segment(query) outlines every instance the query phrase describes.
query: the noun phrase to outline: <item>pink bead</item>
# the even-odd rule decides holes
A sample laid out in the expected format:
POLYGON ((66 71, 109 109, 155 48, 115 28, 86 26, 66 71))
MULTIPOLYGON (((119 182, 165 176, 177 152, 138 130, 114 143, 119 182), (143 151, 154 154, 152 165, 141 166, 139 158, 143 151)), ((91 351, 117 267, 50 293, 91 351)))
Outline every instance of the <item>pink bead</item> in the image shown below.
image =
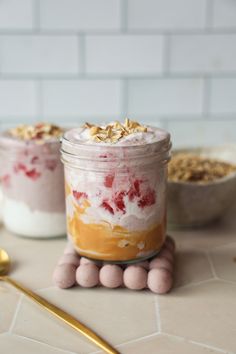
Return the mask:
POLYGON ((70 254, 64 254, 60 259, 58 263, 59 265, 64 264, 72 264, 76 266, 77 267, 78 267, 80 263, 80 259, 78 255, 70 254))
POLYGON ((69 241, 68 241, 64 251, 64 254, 74 254, 76 255, 77 253, 74 248, 72 243, 69 241))
POLYGON ((169 249, 170 251, 174 252, 175 250, 175 241, 169 236, 167 236, 166 239, 165 243, 165 247, 169 249))
POLYGON ((97 285, 99 281, 99 271, 98 267, 94 264, 83 264, 78 267, 76 273, 76 279, 79 285, 83 287, 89 287, 87 288, 93 287, 97 285))
POLYGON ((140 290, 146 287, 147 281, 147 274, 146 270, 142 267, 135 266, 131 265, 126 268, 124 272, 124 285, 128 288, 134 290, 140 290))
POLYGON ((91 260, 84 257, 81 257, 80 262, 81 265, 90 264, 94 264, 98 266, 101 266, 102 262, 98 261, 91 260))
POLYGON ((139 262, 131 265, 141 267, 147 270, 149 269, 149 262, 147 261, 141 261, 143 262, 139 262))
POLYGON ((164 294, 168 292, 171 289, 173 281, 173 278, 170 272, 166 269, 162 268, 158 269, 159 268, 154 268, 148 272, 148 278, 147 282, 149 289, 155 293, 160 294, 164 294))
POLYGON ((71 264, 61 264, 56 267, 53 274, 53 280, 54 284, 60 288, 67 288, 71 287, 75 284, 76 280, 76 266, 75 266, 71 264))
POLYGON ((149 266, 150 268, 150 270, 154 268, 162 268, 166 269, 171 272, 173 271, 173 263, 171 262, 166 258, 161 257, 161 258, 157 256, 151 261, 149 266))
POLYGON ((123 282, 123 270, 117 265, 112 265, 106 264, 108 265, 105 265, 100 269, 99 278, 102 285, 109 288, 116 288, 121 286, 123 282))
POLYGON ((159 254, 158 255, 159 258, 165 258, 169 260, 171 262, 175 261, 174 260, 174 256, 173 252, 172 252, 168 249, 167 248, 163 248, 159 254))

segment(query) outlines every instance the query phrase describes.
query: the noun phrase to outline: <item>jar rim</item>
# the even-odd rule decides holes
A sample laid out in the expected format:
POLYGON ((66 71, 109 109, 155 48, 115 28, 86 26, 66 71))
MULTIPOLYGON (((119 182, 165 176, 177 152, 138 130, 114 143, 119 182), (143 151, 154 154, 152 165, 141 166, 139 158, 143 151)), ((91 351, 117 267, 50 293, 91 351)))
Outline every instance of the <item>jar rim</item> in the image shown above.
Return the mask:
POLYGON ((162 129, 157 129, 164 133, 161 139, 149 142, 145 144, 126 145, 106 144, 88 144, 72 141, 69 140, 64 134, 61 139, 61 160, 64 164, 81 169, 87 168, 93 169, 92 164, 96 164, 96 168, 103 169, 106 169, 107 162, 108 163, 119 168, 129 161, 130 165, 142 163, 143 164, 155 162, 156 163, 166 164, 170 158, 170 152, 171 146, 170 133, 162 129), (89 168, 87 165, 89 162, 89 168))
POLYGON ((77 157, 78 155, 76 152, 82 150, 86 151, 90 151, 99 150, 100 152, 110 150, 115 153, 116 152, 123 150, 142 151, 146 147, 161 146, 168 144, 169 146, 171 137, 169 132, 163 129, 154 127, 163 134, 163 137, 157 140, 148 142, 144 144, 132 144, 128 145, 114 144, 105 144, 107 143, 101 144, 88 144, 78 141, 73 141, 66 136, 71 130, 64 133, 60 139, 61 143, 61 153, 67 153, 72 156, 77 157), (70 148, 75 148, 75 153, 72 153, 70 148))
POLYGON ((50 156, 50 158, 57 157, 60 153, 60 139, 52 139, 43 141, 43 143, 39 144, 34 141, 30 140, 21 140, 15 139, 10 136, 4 135, 2 132, 0 135, 0 154, 1 158, 6 158, 15 159, 15 156, 22 155, 20 154, 25 154, 25 156, 30 155, 35 155, 39 154, 43 156, 50 156))

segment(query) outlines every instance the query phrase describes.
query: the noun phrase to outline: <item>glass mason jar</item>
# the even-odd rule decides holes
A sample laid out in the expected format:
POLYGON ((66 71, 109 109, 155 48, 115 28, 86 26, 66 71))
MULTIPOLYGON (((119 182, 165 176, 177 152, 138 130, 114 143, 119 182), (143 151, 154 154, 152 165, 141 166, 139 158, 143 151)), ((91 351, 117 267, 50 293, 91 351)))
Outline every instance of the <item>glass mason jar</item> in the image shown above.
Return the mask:
POLYGON ((169 133, 158 128, 160 137, 158 141, 141 145, 129 145, 83 144, 72 138, 73 130, 66 132, 63 137, 61 150, 65 171, 67 226, 68 237, 72 239, 75 248, 80 255, 93 259, 119 263, 135 262, 154 256, 161 248, 164 242, 166 233, 166 200, 167 166, 171 146, 169 133))
POLYGON ((8 230, 23 236, 43 238, 60 236, 66 234, 65 202, 64 187, 64 175, 63 166, 60 160, 60 141, 57 139, 42 142, 39 144, 33 140, 27 141, 15 139, 2 132, 0 136, 0 177, 3 196, 3 201, 2 214, 3 222, 8 230))

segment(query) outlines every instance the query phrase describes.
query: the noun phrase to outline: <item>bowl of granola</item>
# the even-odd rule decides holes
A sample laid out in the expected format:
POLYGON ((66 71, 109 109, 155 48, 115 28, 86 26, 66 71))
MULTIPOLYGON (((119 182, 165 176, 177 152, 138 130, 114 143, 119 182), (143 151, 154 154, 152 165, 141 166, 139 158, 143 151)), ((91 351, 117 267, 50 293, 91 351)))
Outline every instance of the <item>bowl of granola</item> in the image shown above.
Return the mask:
POLYGON ((168 224, 172 227, 196 227, 205 225, 221 217, 228 209, 236 197, 236 145, 227 145, 223 146, 202 148, 192 148, 173 150, 172 158, 168 168, 168 224))

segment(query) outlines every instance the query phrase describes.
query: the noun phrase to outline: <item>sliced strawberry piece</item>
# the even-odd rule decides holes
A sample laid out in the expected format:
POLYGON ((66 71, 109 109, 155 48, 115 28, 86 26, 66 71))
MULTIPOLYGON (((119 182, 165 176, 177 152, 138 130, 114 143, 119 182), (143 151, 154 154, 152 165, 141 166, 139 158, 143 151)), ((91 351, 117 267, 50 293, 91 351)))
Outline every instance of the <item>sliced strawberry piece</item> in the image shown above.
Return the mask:
POLYGON ((110 204, 109 204, 107 200, 104 200, 101 205, 104 209, 108 211, 112 214, 114 214, 114 211, 110 204))
POLYGON ((57 161, 55 160, 46 160, 45 163, 46 168, 52 171, 54 171, 57 165, 57 161))
POLYGON ((155 204, 156 200, 155 191, 153 190, 149 190, 138 202, 138 206, 141 208, 143 208, 147 206, 151 206, 151 205, 155 204))
POLYGON ((27 170, 26 165, 23 165, 25 164, 18 162, 20 163, 16 163, 14 166, 14 172, 17 173, 21 171, 26 172, 27 170))
POLYGON ((118 210, 121 210, 124 214, 126 210, 125 209, 124 197, 126 194, 125 190, 120 192, 114 197, 114 202, 118 210))
POLYGON ((73 195, 76 200, 78 200, 82 198, 83 198, 87 199, 88 197, 87 193, 83 192, 78 192, 80 191, 73 190, 73 195))
POLYGON ((134 189, 132 188, 134 187, 131 187, 128 192, 128 196, 130 201, 134 201, 133 200, 136 194, 134 189))
POLYGON ((10 175, 8 174, 5 175, 1 177, 1 182, 4 187, 9 188, 10 186, 10 175))
POLYGON ((141 180, 135 180, 133 184, 128 192, 128 196, 130 201, 133 201, 134 197, 140 197, 140 184, 141 180))
POLYGON ((27 171, 25 171, 25 175, 33 180, 37 180, 41 175, 41 173, 37 171, 36 170, 35 168, 27 171))
POLYGON ((110 174, 106 176, 105 175, 104 185, 105 187, 110 188, 111 188, 114 180, 114 175, 110 174))
POLYGON ((31 160, 31 164, 35 164, 39 161, 39 157, 37 156, 33 156, 31 160))
POLYGON ((101 158, 105 158, 109 157, 105 154, 102 154, 98 156, 101 158))
POLYGON ((134 186, 135 191, 137 196, 140 196, 140 186, 141 180, 136 179, 133 184, 134 186))

